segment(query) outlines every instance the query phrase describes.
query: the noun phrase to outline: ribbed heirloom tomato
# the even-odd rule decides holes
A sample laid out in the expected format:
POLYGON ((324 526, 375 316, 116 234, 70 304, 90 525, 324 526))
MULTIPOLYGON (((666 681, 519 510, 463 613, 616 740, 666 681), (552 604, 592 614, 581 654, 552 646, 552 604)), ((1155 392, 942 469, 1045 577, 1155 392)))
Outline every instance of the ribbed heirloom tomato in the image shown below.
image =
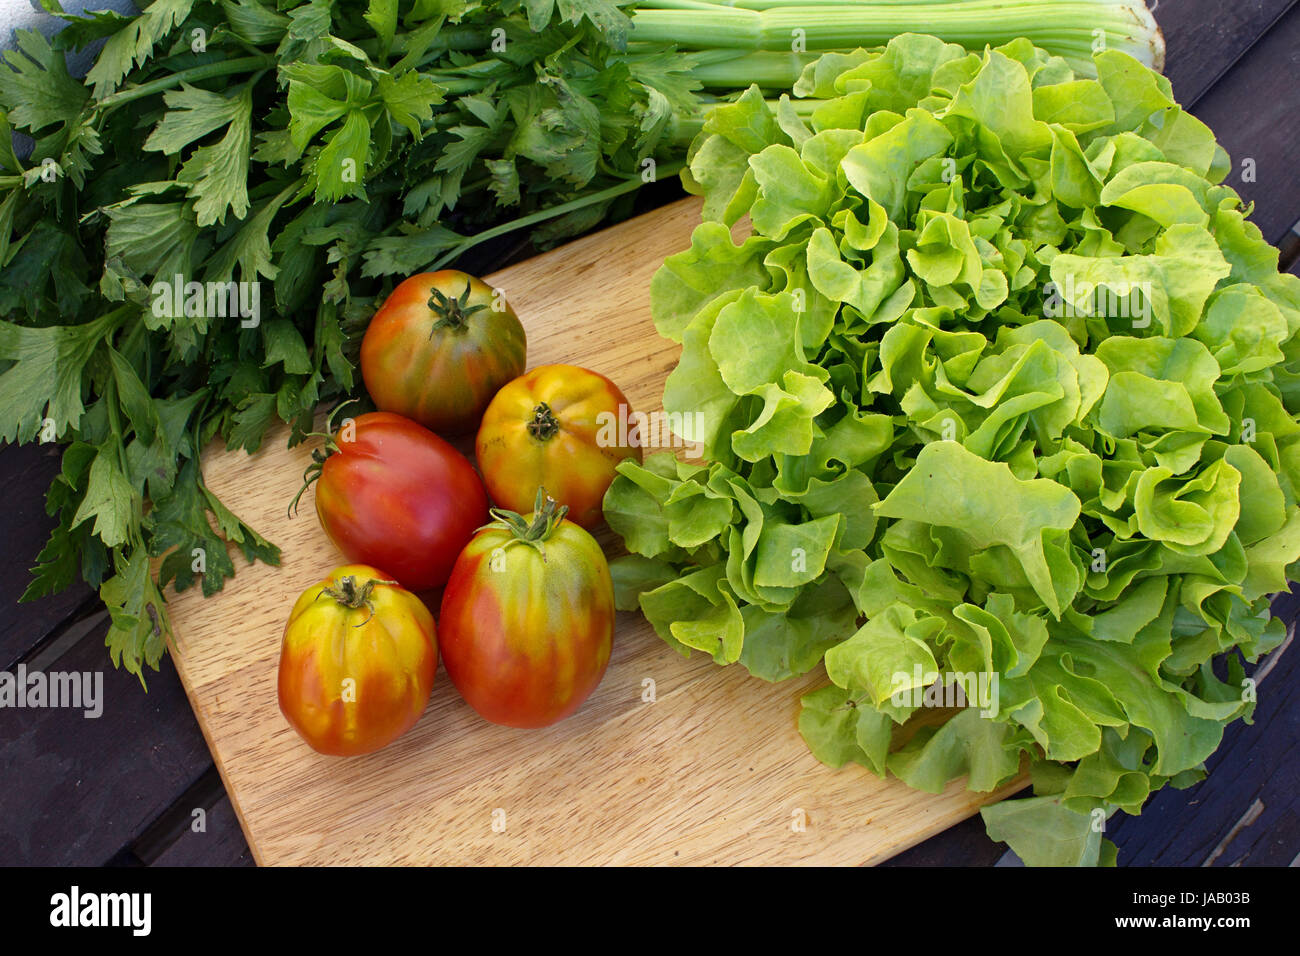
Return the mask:
POLYGON ((494 509, 495 522, 478 533, 458 559, 444 593, 439 624, 440 646, 448 675, 464 699, 486 720, 513 727, 530 728, 550 725, 574 713, 598 685, 610 660, 615 612, 611 576, 604 556, 593 536, 563 517, 565 510, 539 492, 531 517, 494 509))
POLYGON ((435 625, 432 615, 416 596, 386 580, 384 572, 366 565, 349 565, 335 569, 328 578, 303 592, 293 607, 283 635, 278 678, 279 708, 294 729, 313 749, 329 755, 350 756, 373 752, 396 740, 418 721, 430 696, 438 661, 435 625))
POLYGON ((324 531, 350 561, 381 567, 404 587, 418 592, 444 585, 461 549, 487 520, 488 504, 483 485, 468 460, 447 442, 411 420, 389 412, 373 412, 345 422, 308 470, 308 484, 316 474, 315 506, 324 531))
POLYGON ((445 270, 411 276, 396 287, 373 317, 362 340, 360 363, 365 386, 378 408, 399 413, 441 434, 452 435, 473 432, 497 389, 524 371, 526 358, 526 333, 512 309, 485 283, 462 272, 445 270))
POLYGON ((570 519, 585 528, 595 528, 603 519, 601 504, 619 463, 627 458, 641 459, 641 445, 628 401, 616 385, 600 373, 569 365, 540 366, 502 387, 488 407, 476 438, 476 456, 493 503, 518 513, 528 508, 538 487, 545 487, 556 501, 568 507, 570 519))

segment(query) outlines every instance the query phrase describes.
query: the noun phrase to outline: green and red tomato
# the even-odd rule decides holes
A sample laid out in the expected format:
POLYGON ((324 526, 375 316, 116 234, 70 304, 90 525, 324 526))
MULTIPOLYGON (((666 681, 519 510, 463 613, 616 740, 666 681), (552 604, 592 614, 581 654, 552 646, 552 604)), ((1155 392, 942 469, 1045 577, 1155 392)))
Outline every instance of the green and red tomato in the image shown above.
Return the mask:
POLYGON ((641 460, 641 448, 634 429, 628 426, 632 413, 627 399, 615 384, 599 373, 570 365, 543 365, 511 381, 499 391, 485 412, 476 439, 476 456, 493 503, 517 513, 528 509, 538 487, 544 487, 555 500, 568 508, 569 519, 587 529, 599 526, 603 519, 601 505, 606 491, 615 477, 615 467, 625 459, 641 460))
POLYGON ((470 462, 446 441, 413 421, 391 412, 372 412, 344 422, 309 471, 319 470, 314 502, 323 530, 350 562, 378 566, 407 589, 419 592, 444 585, 462 548, 488 519, 488 502, 484 487, 470 462))
POLYGON ((488 403, 502 386, 523 372, 526 359, 526 336, 520 321, 501 295, 479 279, 453 269, 415 275, 398 284, 373 317, 362 341, 359 362, 366 387, 377 408, 401 414, 442 435, 473 433, 488 403))
POLYGON ((613 588, 608 565, 598 543, 588 532, 564 518, 565 508, 538 492, 533 513, 529 516, 493 509, 494 523, 479 531, 461 554, 444 591, 439 624, 440 646, 448 676, 466 701, 486 720, 513 727, 532 728, 550 725, 573 714, 599 684, 611 656, 615 615, 613 588))
POLYGON ((429 698, 438 662, 437 641, 434 618, 418 597, 387 579, 384 571, 365 565, 348 565, 335 569, 326 579, 304 591, 293 606, 282 637, 278 679, 279 707, 291 726, 314 749, 327 755, 352 756, 374 752, 402 736, 419 720, 429 698))

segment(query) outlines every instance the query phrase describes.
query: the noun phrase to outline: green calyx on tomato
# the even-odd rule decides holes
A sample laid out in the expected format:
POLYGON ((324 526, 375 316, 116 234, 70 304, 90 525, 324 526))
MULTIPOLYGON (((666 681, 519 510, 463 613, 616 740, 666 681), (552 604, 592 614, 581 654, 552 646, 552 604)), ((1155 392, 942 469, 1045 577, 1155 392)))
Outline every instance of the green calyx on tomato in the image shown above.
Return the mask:
POLYGON ((337 580, 336 586, 325 585, 318 596, 328 596, 344 607, 351 609, 358 609, 364 607, 369 611, 369 617, 354 626, 359 627, 367 623, 373 617, 375 609, 371 596, 376 585, 399 586, 398 582, 371 578, 358 587, 356 578, 351 575, 344 575, 337 580))
POLYGON ((496 520, 478 530, 491 529, 509 531, 515 536, 502 547, 505 548, 520 543, 534 547, 545 560, 545 543, 563 521, 569 509, 567 505, 561 505, 545 493, 544 488, 538 487, 531 520, 516 512, 500 508, 490 509, 489 514, 496 520))
POLYGON ((428 307, 439 320, 430 327, 429 337, 431 340, 436 330, 449 329, 455 331, 463 331, 468 327, 469 317, 476 312, 489 308, 486 303, 469 304, 472 291, 472 283, 467 279, 464 293, 460 297, 448 296, 439 289, 433 287, 428 301, 428 307))

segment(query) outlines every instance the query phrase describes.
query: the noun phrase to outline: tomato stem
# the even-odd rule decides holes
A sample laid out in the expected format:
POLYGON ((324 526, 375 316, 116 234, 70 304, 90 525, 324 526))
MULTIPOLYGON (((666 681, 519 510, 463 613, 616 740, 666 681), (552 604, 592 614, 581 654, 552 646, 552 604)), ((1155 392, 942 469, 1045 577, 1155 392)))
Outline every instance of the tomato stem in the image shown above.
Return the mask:
POLYGON ((465 292, 459 297, 449 297, 437 288, 431 288, 428 306, 438 320, 431 326, 429 336, 439 329, 446 328, 456 331, 462 331, 468 326, 469 316, 488 307, 485 303, 472 305, 468 305, 471 292, 471 282, 467 278, 465 292))
POLYGON ((506 546, 522 543, 536 548, 544 559, 545 555, 544 543, 563 521, 568 511, 568 505, 561 505, 545 493, 544 488, 538 487, 531 522, 519 513, 494 507, 488 514, 496 520, 485 527, 501 530, 508 530, 515 536, 506 546))
POLYGON ((560 429, 560 423, 549 406, 546 402, 540 402, 534 410, 532 418, 526 426, 529 433, 536 439, 540 441, 546 441, 552 438, 560 429))
POLYGON ((296 514, 301 497, 320 477, 322 472, 324 463, 337 448, 331 439, 327 439, 324 447, 312 450, 312 461, 305 469, 303 475, 303 483, 287 508, 287 515, 291 517, 296 514))
POLYGON ((338 579, 335 587, 324 586, 317 598, 327 595, 343 606, 352 609, 366 607, 370 613, 365 620, 354 626, 359 627, 369 622, 375 611, 371 595, 376 584, 395 585, 399 582, 375 579, 371 579, 358 588, 355 576, 346 575, 338 579))
POLYGON ((333 433, 335 416, 343 408, 360 399, 350 399, 336 406, 330 413, 326 420, 326 432, 309 432, 305 437, 318 437, 324 439, 323 446, 312 451, 312 461, 306 468, 303 474, 303 483, 287 509, 287 516, 292 517, 296 513, 300 499, 310 486, 320 478, 325 461, 332 455, 338 452, 339 448, 333 433))

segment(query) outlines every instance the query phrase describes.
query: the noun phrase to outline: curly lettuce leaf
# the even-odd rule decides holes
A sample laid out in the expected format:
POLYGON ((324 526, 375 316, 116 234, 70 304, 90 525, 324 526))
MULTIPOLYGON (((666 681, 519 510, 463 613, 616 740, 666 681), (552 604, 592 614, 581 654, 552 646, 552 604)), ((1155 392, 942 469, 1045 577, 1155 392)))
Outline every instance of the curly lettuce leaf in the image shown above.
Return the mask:
POLYGON ((794 94, 815 102, 766 104, 757 88, 713 112, 691 149, 687 186, 705 197, 705 216, 688 249, 668 259, 652 284, 652 309, 658 331, 683 347, 664 392, 664 408, 689 420, 705 462, 689 465, 665 455, 622 465, 605 501, 610 523, 633 554, 613 562, 620 607, 639 607, 667 643, 777 681, 824 666, 830 684, 804 695, 797 723, 814 756, 835 768, 852 762, 934 793, 959 780, 987 794, 1030 773, 1035 795, 984 808, 987 829, 1032 865, 1113 865, 1103 823, 1117 808, 1134 813, 1160 787, 1193 785, 1232 720, 1251 718, 1245 666, 1281 644, 1285 629, 1268 615, 1268 599, 1300 572, 1300 279, 1286 274, 1224 179, 1229 166, 1211 131, 1177 106, 1168 81, 1118 50, 1096 54, 1094 80, 1022 39, 976 55, 927 36, 902 35, 881 50, 825 55, 806 66, 794 94), (748 214, 754 234, 738 244, 730 229, 748 214))

